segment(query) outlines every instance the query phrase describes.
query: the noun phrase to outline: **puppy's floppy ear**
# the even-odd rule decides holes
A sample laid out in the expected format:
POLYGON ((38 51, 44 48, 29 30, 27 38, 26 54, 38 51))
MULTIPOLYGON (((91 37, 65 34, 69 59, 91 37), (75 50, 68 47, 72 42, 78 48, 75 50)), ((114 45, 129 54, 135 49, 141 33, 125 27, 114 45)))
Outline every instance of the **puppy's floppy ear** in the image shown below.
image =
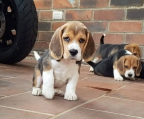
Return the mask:
POLYGON ((120 73, 120 74, 124 74, 124 63, 126 59, 124 58, 126 57, 121 57, 116 63, 116 67, 120 73))
POLYGON ((125 46, 124 49, 130 51, 133 55, 134 51, 134 50, 132 46, 130 45, 132 44, 129 44, 125 46))
POLYGON ((63 47, 62 38, 62 34, 64 27, 65 26, 62 26, 57 29, 56 30, 51 39, 51 41, 49 45, 50 52, 52 57, 56 60, 60 60, 62 58, 63 54, 63 47))
POLYGON ((87 30, 87 40, 85 46, 84 45, 83 57, 86 62, 91 61, 94 53, 95 51, 95 44, 92 36, 91 33, 90 34, 87 30))
POLYGON ((129 44, 125 46, 124 49, 130 51, 132 53, 133 53, 133 49, 131 45, 129 44))
POLYGON ((141 61, 139 60, 137 60, 138 64, 136 71, 136 76, 139 76, 142 69, 141 61))
POLYGON ((135 43, 132 43, 127 45, 123 48, 126 50, 130 51, 130 52, 139 58, 141 57, 141 53, 139 45, 135 43), (133 53, 137 53, 137 55, 136 55, 133 53))

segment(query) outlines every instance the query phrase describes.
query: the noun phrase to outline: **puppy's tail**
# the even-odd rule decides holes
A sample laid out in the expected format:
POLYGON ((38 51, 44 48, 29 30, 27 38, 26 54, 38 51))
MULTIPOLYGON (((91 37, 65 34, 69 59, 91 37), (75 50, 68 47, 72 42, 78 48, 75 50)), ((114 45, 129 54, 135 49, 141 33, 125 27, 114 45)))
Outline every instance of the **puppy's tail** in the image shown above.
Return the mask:
POLYGON ((100 39, 100 45, 103 44, 104 44, 104 38, 106 35, 107 34, 103 34, 100 39))
POLYGON ((33 51, 34 53, 35 59, 38 61, 40 59, 40 55, 35 51, 33 51))
POLYGON ((96 66, 98 64, 91 61, 88 61, 90 62, 86 62, 92 67, 95 68, 96 66))

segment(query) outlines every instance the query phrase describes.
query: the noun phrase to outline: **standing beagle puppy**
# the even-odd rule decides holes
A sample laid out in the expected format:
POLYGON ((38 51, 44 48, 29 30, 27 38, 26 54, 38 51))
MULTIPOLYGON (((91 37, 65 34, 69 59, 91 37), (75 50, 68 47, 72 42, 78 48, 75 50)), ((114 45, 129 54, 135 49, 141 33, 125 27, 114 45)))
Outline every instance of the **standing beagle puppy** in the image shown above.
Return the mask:
MULTIPOLYGON (((139 48, 138 44, 134 43, 126 44, 104 44, 104 40, 105 34, 103 35, 102 36, 100 40, 100 45, 97 50, 96 50, 93 58, 93 62, 97 63, 96 62, 98 61, 108 57, 118 51, 122 49, 128 50, 129 51, 134 55, 139 58, 141 57, 140 46, 139 48)), ((93 71, 93 69, 91 66, 90 71, 93 71)))
POLYGON ((132 54, 132 53, 127 50, 119 50, 119 51, 108 57, 104 59, 97 63, 94 63, 90 61, 91 62, 86 62, 93 67, 94 71, 95 74, 98 75, 106 76, 110 77, 114 77, 114 79, 118 81, 122 81, 124 79, 123 77, 130 79, 134 79, 136 77, 134 76, 139 76, 142 68, 141 64, 140 59, 133 55, 132 54))
POLYGON ((57 29, 52 37, 49 47, 49 51, 47 51, 40 59, 40 57, 35 51, 35 56, 38 61, 38 63, 35 68, 33 80, 33 85, 32 94, 35 95, 43 95, 48 99, 53 99, 54 95, 57 94, 64 95, 64 99, 69 100, 77 100, 76 90, 77 82, 79 77, 81 61, 83 59, 87 62, 91 60, 94 52, 95 51, 95 47, 93 39, 90 32, 88 30, 85 25, 80 22, 76 21, 70 21, 57 29), (66 84, 66 89, 65 93, 61 91, 61 87, 66 84))

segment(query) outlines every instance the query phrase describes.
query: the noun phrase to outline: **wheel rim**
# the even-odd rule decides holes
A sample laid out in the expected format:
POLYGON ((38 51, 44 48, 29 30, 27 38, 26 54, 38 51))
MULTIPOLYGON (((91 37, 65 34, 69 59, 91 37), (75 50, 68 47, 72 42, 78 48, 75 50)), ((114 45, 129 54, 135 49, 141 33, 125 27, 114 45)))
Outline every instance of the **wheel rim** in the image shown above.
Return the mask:
POLYGON ((3 0, 4 7, 2 12, 0 12, 0 32, 1 30, 0 35, 0 50, 2 51, 7 50, 13 45, 15 40, 16 34, 17 25, 16 12, 13 2, 10 0, 3 0))

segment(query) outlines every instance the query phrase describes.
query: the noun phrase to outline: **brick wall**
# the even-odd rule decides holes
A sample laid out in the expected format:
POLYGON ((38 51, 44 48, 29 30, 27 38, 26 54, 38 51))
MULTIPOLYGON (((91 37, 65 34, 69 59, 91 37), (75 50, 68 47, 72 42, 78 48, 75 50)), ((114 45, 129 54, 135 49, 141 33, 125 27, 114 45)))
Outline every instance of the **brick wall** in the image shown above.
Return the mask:
POLYGON ((91 31, 96 44, 97 45, 99 44, 99 40, 101 36, 101 34, 105 33, 106 35, 105 39, 105 43, 114 43, 118 44, 135 42, 142 46, 142 51, 144 48, 144 5, 144 0, 34 0, 37 10, 39 21, 39 29, 38 34, 37 41, 34 47, 35 50, 43 50, 47 48, 52 35, 54 32, 56 28, 57 28, 68 21, 75 20, 77 20, 83 22, 88 28, 91 31), (63 11, 63 19, 61 20, 53 20, 52 17, 52 13, 54 10, 58 10, 63 11))

